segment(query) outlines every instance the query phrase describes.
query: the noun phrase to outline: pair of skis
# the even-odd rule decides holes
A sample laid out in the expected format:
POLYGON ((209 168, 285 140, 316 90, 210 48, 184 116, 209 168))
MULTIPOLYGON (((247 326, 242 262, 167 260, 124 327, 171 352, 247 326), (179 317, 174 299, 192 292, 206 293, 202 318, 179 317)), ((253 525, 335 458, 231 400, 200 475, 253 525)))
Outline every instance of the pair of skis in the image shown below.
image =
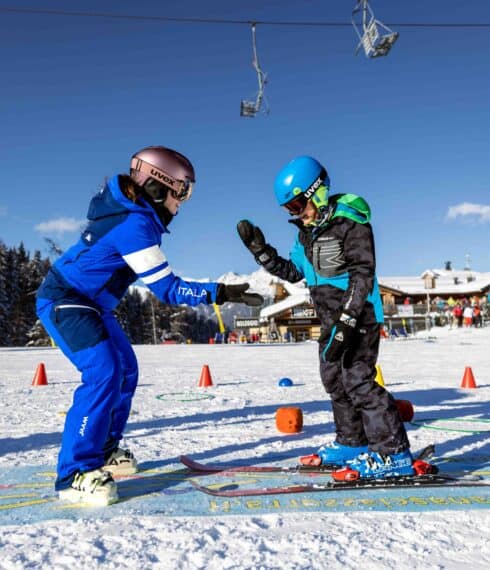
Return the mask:
MULTIPOLYGON (((434 473, 414 476, 400 476, 381 479, 363 478, 352 481, 329 481, 325 483, 304 483, 272 487, 240 488, 235 484, 223 485, 218 488, 214 488, 202 485, 194 481, 190 483, 198 490, 209 495, 220 497, 243 497, 250 496, 322 492, 368 488, 373 489, 377 488, 386 489, 414 487, 438 487, 442 486, 471 487, 484 486, 488 485, 479 476, 466 476, 462 477, 434 473)), ((182 464, 198 474, 207 475, 221 473, 225 474, 242 473, 276 473, 299 474, 328 474, 339 466, 310 466, 300 465, 291 467, 287 466, 267 465, 263 466, 245 465, 205 464, 198 462, 187 456, 181 456, 180 460, 182 464)), ((432 444, 419 451, 415 459, 422 462, 434 454, 435 449, 432 444)))

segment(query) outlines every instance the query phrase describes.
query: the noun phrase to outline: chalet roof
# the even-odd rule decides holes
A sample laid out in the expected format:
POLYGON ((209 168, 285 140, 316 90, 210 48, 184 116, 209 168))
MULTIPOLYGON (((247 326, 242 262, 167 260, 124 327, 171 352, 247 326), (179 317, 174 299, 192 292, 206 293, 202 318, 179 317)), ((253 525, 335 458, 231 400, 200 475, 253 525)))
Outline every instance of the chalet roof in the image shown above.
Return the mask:
POLYGON ((424 285, 424 278, 429 277, 435 277, 435 288, 429 290, 431 296, 438 295, 447 295, 462 296, 479 292, 483 292, 490 288, 490 272, 479 272, 468 270, 457 270, 431 269, 424 271, 420 276, 412 276, 380 277, 379 282, 380 286, 385 286, 409 295, 425 295, 428 291, 424 285))
MULTIPOLYGON (((385 277, 378 278, 380 286, 390 289, 405 295, 426 295, 428 290, 424 287, 424 277, 433 277, 435 281, 435 288, 429 290, 431 296, 443 295, 464 296, 490 290, 490 272, 478 272, 467 270, 428 269, 418 276, 407 276, 385 277)), ((289 294, 287 298, 266 307, 260 311, 260 319, 267 319, 294 307, 307 303, 311 303, 310 295, 304 281, 294 284, 275 278, 275 282, 281 283, 289 294)))
POLYGON ((310 294, 308 289, 297 285, 293 285, 289 283, 283 283, 286 289, 290 295, 282 300, 266 307, 260 311, 260 318, 269 318, 284 311, 306 303, 311 304, 310 294))
POLYGON ((290 295, 303 294, 305 291, 308 292, 308 289, 306 288, 306 284, 305 280, 295 283, 291 283, 278 278, 279 277, 274 277, 271 279, 271 283, 280 283, 288 293, 290 295))

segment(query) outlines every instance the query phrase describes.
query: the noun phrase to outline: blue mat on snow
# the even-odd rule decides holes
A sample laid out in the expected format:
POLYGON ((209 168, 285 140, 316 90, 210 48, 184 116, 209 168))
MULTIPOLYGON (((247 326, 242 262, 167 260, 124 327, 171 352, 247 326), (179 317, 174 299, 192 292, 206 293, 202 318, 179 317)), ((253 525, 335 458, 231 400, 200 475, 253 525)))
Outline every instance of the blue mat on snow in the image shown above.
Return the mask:
MULTIPOLYGON (((55 476, 54 469, 38 466, 27 466, 23 468, 0 470, 0 525, 21 525, 56 519, 76 520, 82 517, 109 519, 118 516, 207 516, 246 515, 285 512, 312 512, 395 511, 399 512, 480 509, 490 509, 490 487, 457 487, 389 489, 365 489, 267 496, 227 498, 209 496, 195 489, 189 482, 190 474, 186 469, 164 467, 144 470, 136 476, 118 480, 119 502, 108 507, 96 508, 59 502, 53 486, 55 476)), ((235 485, 248 487, 285 485, 308 481, 321 482, 329 479, 328 475, 317 476, 270 473, 235 473, 231 475, 192 476, 203 485, 235 485)), ((467 472, 481 475, 486 480, 490 474, 490 456, 472 455, 461 457, 443 458, 435 461, 446 473, 458 473, 467 472)))

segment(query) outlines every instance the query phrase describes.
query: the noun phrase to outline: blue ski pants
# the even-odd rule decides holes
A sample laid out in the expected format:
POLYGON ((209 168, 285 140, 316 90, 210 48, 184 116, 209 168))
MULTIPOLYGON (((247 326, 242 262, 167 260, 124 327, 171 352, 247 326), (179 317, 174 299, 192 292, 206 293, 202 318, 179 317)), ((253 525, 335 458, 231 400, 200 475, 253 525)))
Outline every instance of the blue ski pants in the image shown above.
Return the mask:
POLYGON ((138 381, 138 367, 135 354, 128 339, 112 313, 100 311, 92 306, 60 301, 50 302, 40 298, 37 305, 38 315, 43 325, 56 344, 81 373, 81 385, 75 390, 72 405, 67 413, 58 463, 55 487, 57 491, 70 487, 76 472, 84 472, 103 467, 106 458, 118 446, 129 416, 132 400, 138 381))

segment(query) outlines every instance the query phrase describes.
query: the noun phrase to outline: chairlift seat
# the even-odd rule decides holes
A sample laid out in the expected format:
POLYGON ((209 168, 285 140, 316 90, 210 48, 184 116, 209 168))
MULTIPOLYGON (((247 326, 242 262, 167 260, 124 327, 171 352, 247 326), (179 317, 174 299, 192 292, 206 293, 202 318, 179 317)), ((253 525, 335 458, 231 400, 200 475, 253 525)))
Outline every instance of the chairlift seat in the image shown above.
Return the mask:
POLYGON ((367 57, 372 58, 387 55, 395 42, 398 38, 399 34, 393 31, 379 20, 375 18, 374 14, 367 0, 358 0, 352 14, 352 23, 360 41, 357 47, 356 52, 357 54, 361 45, 367 57), (360 22, 356 14, 361 14, 361 20, 360 22))
POLYGON ((395 32, 394 33, 387 35, 381 37, 381 39, 375 47, 371 57, 376 57, 383 56, 387 55, 393 45, 398 38, 399 34, 395 32))
POLYGON ((255 102, 243 100, 241 102, 240 111, 240 115, 244 117, 255 117, 257 113, 256 105, 255 102))
POLYGON ((367 26, 361 39, 361 43, 367 57, 378 57, 387 55, 393 45, 398 38, 399 34, 396 32, 392 32, 384 35, 380 33, 379 27, 381 26, 386 27, 376 20, 372 19, 367 26))

